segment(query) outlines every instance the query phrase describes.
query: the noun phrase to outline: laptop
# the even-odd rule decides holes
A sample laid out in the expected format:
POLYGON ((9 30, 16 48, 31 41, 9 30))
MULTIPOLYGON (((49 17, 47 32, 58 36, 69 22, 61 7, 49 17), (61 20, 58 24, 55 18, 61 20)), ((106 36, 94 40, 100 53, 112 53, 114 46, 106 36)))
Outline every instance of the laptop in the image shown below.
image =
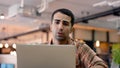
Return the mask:
POLYGON ((40 45, 17 45, 17 51, 16 49, 17 53, 17 65, 18 67, 16 68, 74 68, 76 67, 75 58, 75 53, 76 55, 75 50, 76 49, 75 46, 71 45, 50 45, 42 44, 40 45))

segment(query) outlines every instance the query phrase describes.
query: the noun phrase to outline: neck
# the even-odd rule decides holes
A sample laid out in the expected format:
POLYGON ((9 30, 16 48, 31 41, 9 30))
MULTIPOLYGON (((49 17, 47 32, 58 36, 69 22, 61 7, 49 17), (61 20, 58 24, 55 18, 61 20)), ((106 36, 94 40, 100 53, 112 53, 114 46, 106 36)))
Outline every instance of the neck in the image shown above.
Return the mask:
POLYGON ((55 40, 53 38, 53 44, 68 44, 68 40, 61 40, 63 41, 55 40))

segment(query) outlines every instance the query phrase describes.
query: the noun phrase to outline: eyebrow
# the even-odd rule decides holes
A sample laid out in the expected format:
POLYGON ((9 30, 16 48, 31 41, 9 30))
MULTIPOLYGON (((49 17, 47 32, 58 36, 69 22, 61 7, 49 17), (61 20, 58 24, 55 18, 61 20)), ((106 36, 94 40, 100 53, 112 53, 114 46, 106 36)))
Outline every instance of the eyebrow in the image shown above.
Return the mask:
POLYGON ((56 21, 61 21, 58 19, 53 19, 56 21))
POLYGON ((63 20, 63 22, 67 22, 68 24, 68 21, 63 20))
MULTIPOLYGON (((53 19, 56 21, 61 21, 58 19, 53 19)), ((67 22, 69 21, 63 20, 63 22, 67 22)))

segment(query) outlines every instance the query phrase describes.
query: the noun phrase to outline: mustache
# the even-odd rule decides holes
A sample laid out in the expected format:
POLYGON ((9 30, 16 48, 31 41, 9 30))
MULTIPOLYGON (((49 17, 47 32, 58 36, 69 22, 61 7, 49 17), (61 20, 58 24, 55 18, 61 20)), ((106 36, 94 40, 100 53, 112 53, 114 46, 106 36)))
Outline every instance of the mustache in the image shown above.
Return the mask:
POLYGON ((63 31, 59 31, 56 33, 63 33, 63 31))

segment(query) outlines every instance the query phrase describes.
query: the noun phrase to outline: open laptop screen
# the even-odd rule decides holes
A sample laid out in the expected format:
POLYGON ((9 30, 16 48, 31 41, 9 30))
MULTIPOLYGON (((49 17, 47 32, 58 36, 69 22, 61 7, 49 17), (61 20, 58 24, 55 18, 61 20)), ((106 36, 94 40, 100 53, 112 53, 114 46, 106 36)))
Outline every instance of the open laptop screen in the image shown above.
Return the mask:
POLYGON ((32 45, 34 46, 30 45, 17 45, 17 60, 18 68, 75 68, 75 46, 71 45, 32 45))

